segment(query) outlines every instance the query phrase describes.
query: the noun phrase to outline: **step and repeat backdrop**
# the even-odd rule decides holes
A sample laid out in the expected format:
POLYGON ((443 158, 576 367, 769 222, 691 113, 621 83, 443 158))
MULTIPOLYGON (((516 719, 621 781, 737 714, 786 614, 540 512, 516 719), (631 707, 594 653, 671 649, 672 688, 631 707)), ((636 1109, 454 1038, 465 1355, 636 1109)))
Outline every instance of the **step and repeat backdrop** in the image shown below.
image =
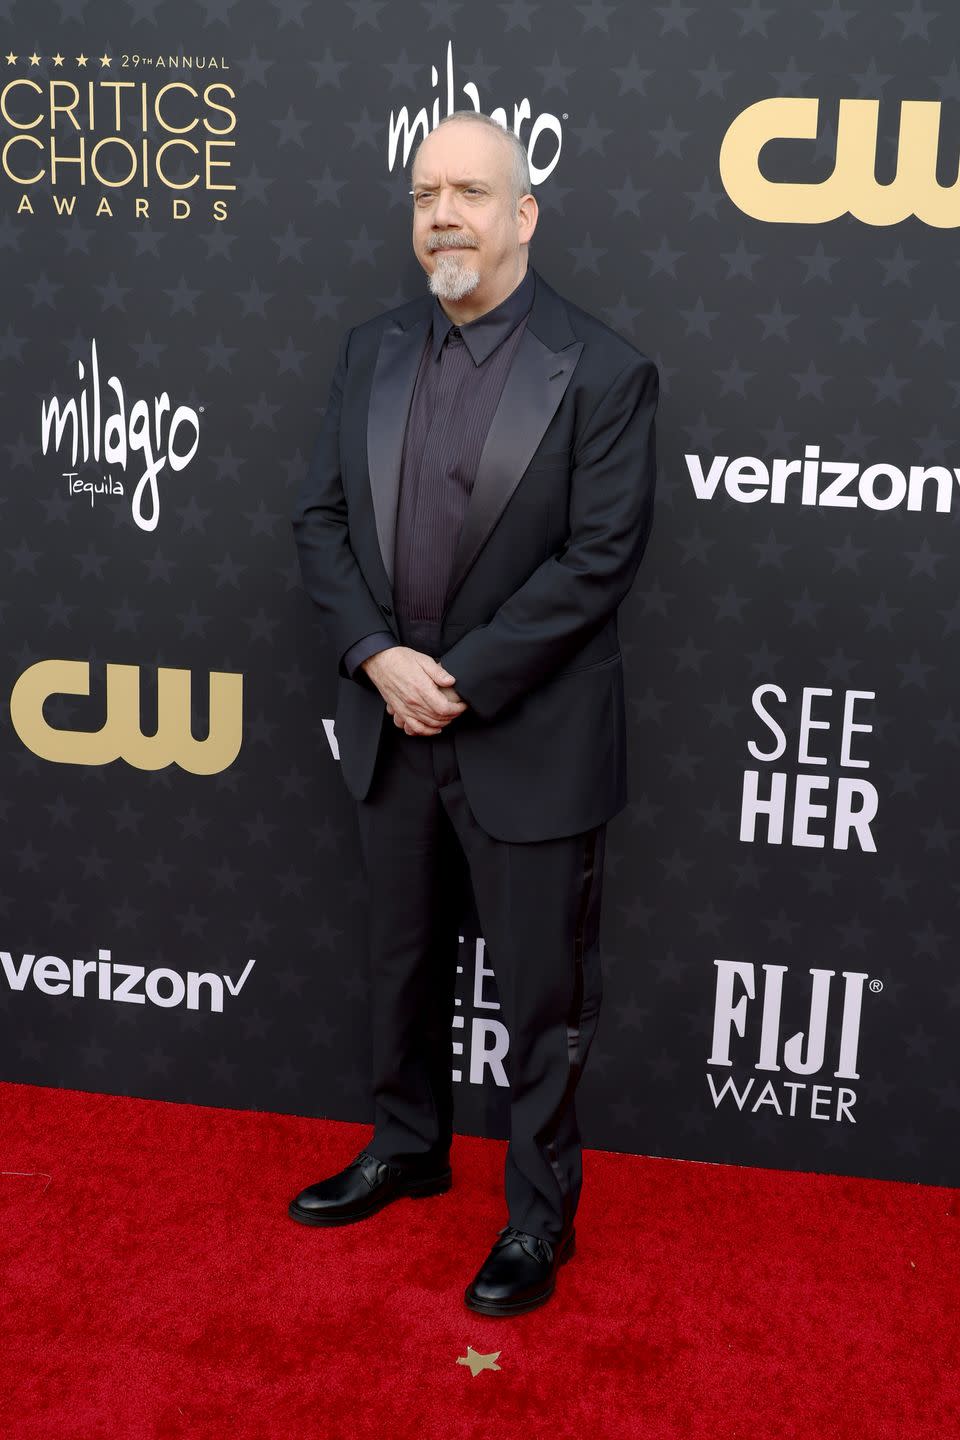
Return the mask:
MULTIPOLYGON (((346 328, 424 290, 410 248, 410 147, 454 107, 493 113, 526 142, 541 213, 530 259, 551 284, 651 355, 660 367, 659 477, 653 534, 636 586, 620 611, 630 726, 630 806, 610 823, 604 900, 605 998, 577 1109, 588 1146, 691 1159, 957 1185, 958 858, 960 366, 956 364, 960 15, 897 3, 805 9, 792 4, 460 3, 10 0, 0 4, 0 436, 2 545, 0 991, 3 1079, 174 1100, 369 1121, 366 914, 355 810, 340 776, 333 720, 337 659, 300 585, 289 516, 323 409, 337 344, 346 328)), ((460 1131, 505 1135, 509 1036, 498 1014, 495 967, 467 898, 450 1057, 460 1131)))

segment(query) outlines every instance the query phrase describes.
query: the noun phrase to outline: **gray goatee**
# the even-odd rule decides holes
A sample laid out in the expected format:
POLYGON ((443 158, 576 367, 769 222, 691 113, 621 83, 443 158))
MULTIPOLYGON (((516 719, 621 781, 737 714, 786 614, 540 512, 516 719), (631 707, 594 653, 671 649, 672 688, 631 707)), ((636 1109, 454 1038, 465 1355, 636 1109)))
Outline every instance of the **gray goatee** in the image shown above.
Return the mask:
POLYGON ((438 252, 434 271, 428 277, 428 285, 431 293, 441 299, 456 301, 471 293, 481 281, 478 270, 464 263, 463 255, 456 253, 444 254, 442 245, 437 248, 438 252))

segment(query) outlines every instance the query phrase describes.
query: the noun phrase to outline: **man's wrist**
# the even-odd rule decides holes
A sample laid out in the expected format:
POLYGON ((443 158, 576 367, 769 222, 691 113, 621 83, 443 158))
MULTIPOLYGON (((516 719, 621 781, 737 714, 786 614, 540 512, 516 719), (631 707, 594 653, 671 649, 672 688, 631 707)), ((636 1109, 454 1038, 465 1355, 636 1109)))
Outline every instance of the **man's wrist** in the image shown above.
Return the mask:
POLYGON ((362 662, 371 656, 398 643, 390 631, 384 630, 377 632, 372 632, 351 646, 344 654, 341 662, 342 672, 351 678, 357 679, 365 684, 366 671, 358 675, 362 662))
POLYGON ((394 648, 392 645, 386 645, 364 658, 359 664, 358 668, 362 669, 368 676, 373 667, 372 662, 376 661, 387 649, 394 648))

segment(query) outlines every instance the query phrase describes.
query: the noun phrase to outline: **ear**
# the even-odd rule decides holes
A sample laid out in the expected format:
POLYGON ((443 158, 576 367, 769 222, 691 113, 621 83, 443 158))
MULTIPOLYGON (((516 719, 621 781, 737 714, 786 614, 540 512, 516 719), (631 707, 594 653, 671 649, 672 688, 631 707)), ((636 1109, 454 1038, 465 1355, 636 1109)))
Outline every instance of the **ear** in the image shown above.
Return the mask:
POLYGON ((526 194, 520 198, 518 205, 518 224, 519 240, 521 244, 529 242, 535 230, 539 213, 537 201, 532 194, 526 194))

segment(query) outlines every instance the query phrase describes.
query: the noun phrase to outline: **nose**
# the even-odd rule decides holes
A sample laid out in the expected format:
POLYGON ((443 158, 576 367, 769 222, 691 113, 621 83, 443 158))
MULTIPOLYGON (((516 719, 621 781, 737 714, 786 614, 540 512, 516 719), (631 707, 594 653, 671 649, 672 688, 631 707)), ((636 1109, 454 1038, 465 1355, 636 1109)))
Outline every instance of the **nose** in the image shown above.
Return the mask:
POLYGON ((461 225, 457 209, 455 192, 452 188, 442 187, 439 191, 434 212, 433 221, 434 228, 448 228, 461 225))

